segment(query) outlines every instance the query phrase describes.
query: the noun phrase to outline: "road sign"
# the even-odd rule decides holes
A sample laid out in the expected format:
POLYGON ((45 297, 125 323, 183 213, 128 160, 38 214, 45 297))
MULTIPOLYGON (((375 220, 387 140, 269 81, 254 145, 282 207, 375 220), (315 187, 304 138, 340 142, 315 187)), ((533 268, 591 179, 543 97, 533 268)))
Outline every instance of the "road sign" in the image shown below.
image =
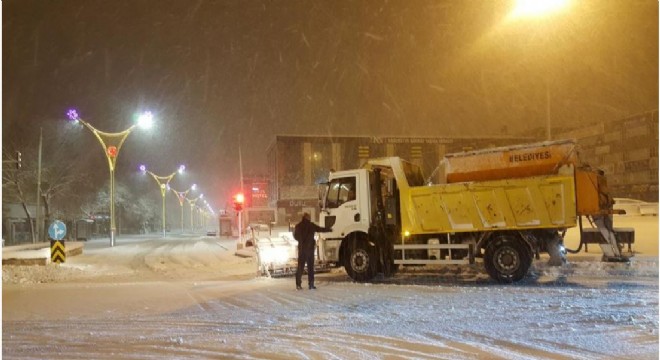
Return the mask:
POLYGON ((66 254, 64 241, 52 240, 51 241, 51 261, 54 263, 62 263, 66 261, 66 254))
POLYGON ((56 240, 62 240, 66 234, 66 225, 62 222, 58 220, 54 220, 56 221, 52 222, 50 226, 49 225, 48 233, 51 239, 56 240))

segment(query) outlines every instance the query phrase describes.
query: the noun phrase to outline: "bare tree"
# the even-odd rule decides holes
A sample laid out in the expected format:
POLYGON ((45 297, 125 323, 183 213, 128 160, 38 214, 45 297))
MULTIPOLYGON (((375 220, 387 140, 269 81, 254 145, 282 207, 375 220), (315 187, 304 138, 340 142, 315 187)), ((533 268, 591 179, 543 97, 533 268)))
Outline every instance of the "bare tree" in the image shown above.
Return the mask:
POLYGON ((82 184, 87 176, 75 171, 73 166, 70 162, 69 165, 61 166, 49 166, 42 170, 41 199, 43 200, 45 211, 45 219, 48 224, 52 218, 52 201, 58 198, 62 198, 70 201, 76 198, 71 196, 76 188, 82 184))
POLYGON ((76 211, 69 211, 69 215, 74 216, 73 213, 79 213, 79 204, 82 199, 80 195, 84 191, 93 189, 85 189, 85 180, 90 174, 82 170, 86 164, 83 160, 86 153, 74 133, 74 129, 67 124, 63 125, 58 122, 44 120, 41 124, 44 130, 42 142, 37 131, 35 136, 24 137, 19 145, 12 140, 3 143, 3 176, 3 202, 20 202, 24 210, 30 226, 30 232, 33 242, 44 240, 36 238, 37 230, 33 223, 34 214, 30 213, 29 206, 35 203, 38 195, 43 203, 39 206, 44 210, 44 219, 46 223, 52 221, 55 212, 61 215, 71 209, 76 211), (15 170, 15 149, 22 150, 22 166, 20 170, 15 170), (39 165, 37 160, 40 145, 42 149, 41 174, 41 191, 38 191, 38 179, 39 165), (58 200, 64 200, 61 204, 58 200))
POLYGON ((20 202, 25 213, 29 224, 30 234, 33 243, 36 242, 36 237, 34 225, 32 221, 32 215, 29 210, 28 205, 30 199, 25 190, 32 187, 30 186, 34 183, 33 172, 21 168, 17 169, 15 164, 19 162, 14 151, 3 147, 2 151, 3 157, 2 185, 3 191, 3 204, 6 198, 10 201, 12 200, 20 202))
MULTIPOLYGON (((158 218, 157 210, 160 209, 158 202, 151 198, 147 197, 123 183, 115 182, 115 208, 118 210, 116 214, 118 223, 118 230, 130 228, 133 229, 145 229, 146 224, 155 222, 158 218)), ((110 185, 106 182, 96 193, 94 197, 89 199, 81 208, 81 211, 90 217, 96 214, 109 212, 110 198, 108 190, 110 185)))

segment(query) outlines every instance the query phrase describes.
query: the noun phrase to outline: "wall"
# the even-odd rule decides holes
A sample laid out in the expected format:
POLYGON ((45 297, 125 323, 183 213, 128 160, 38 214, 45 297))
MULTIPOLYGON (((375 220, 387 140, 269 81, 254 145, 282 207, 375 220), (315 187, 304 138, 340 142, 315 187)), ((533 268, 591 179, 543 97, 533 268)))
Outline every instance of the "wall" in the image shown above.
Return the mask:
POLYGON ((653 111, 606 123, 586 125, 566 131, 557 132, 556 138, 572 138, 577 140, 580 147, 580 156, 582 160, 593 166, 603 169, 607 176, 610 190, 615 197, 625 197, 654 202, 658 202, 658 111, 653 111))

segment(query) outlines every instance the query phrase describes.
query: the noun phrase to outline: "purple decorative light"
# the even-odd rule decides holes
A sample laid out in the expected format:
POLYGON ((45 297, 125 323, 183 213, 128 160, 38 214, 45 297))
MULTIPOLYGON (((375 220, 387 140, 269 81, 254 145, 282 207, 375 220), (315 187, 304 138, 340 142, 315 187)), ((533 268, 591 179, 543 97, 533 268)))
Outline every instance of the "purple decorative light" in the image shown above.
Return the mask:
POLYGON ((140 165, 139 168, 139 170, 143 172, 143 173, 147 171, 145 170, 147 170, 145 165, 140 165))
POLYGON ((70 109, 67 112, 67 114, 68 118, 72 121, 77 121, 79 120, 79 116, 76 110, 74 109, 70 109))
POLYGON ((180 165, 179 169, 178 170, 178 171, 180 174, 184 172, 186 167, 184 166, 186 165, 180 165))

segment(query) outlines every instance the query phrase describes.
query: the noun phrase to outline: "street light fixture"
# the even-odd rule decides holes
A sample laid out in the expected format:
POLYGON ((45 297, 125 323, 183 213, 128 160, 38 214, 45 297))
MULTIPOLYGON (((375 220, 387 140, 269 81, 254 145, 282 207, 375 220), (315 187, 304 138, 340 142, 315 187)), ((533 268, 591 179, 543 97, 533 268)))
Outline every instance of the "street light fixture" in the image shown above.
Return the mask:
POLYGON ((158 185, 161 192, 162 198, 162 225, 163 237, 167 236, 166 235, 166 210, 165 199, 167 191, 170 190, 169 183, 176 174, 182 174, 186 168, 183 164, 179 166, 178 170, 166 176, 160 176, 148 170, 145 165, 140 165, 139 168, 143 173, 151 175, 158 185))
POLYGON ((67 117, 74 123, 81 123, 94 134, 101 145, 108 162, 110 174, 110 246, 113 247, 115 243, 115 237, 116 231, 114 211, 115 187, 114 174, 118 155, 121 148, 128 135, 137 127, 145 128, 146 129, 152 126, 153 122, 153 115, 148 111, 141 114, 138 119, 138 122, 122 132, 114 133, 102 132, 95 128, 90 124, 82 119, 74 108, 67 111, 67 117))
POLYGON ((175 190, 172 188, 170 188, 171 191, 175 193, 179 202, 181 211, 181 232, 182 234, 184 230, 183 217, 183 208, 184 202, 187 198, 188 193, 191 191, 195 191, 198 185, 194 184, 191 187, 184 191, 179 191, 175 190))

